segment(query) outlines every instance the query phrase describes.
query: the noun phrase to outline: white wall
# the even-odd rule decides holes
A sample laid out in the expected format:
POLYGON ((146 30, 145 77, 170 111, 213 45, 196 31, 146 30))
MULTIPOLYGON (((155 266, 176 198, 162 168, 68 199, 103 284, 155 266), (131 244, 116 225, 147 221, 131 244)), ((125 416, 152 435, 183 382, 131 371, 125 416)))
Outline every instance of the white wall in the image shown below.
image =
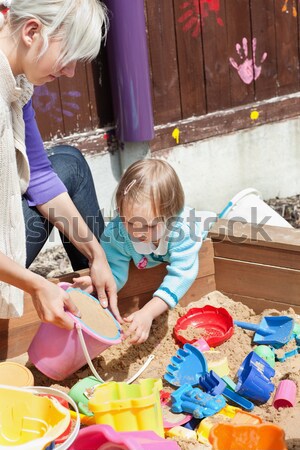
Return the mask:
POLYGON ((181 179, 185 190, 187 203, 199 209, 207 209, 220 212, 232 197, 241 190, 248 187, 254 187, 260 191, 264 199, 269 199, 277 196, 282 197, 290 195, 300 194, 300 117, 292 120, 274 123, 220 137, 213 138, 187 145, 178 146, 171 151, 166 152, 166 159, 175 168, 181 179))

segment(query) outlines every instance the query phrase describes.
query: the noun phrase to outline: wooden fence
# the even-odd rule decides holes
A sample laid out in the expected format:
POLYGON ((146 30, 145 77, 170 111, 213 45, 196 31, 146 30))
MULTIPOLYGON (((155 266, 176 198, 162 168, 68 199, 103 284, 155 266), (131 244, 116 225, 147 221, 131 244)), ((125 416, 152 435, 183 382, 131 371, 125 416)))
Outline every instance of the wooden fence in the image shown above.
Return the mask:
MULTIPOLYGON (((194 118, 199 118, 193 131, 182 124, 183 142, 187 142, 220 133, 294 116, 300 113, 300 99, 289 101, 278 109, 276 103, 266 110, 262 107, 250 121, 251 110, 261 106, 266 100, 299 92, 300 83, 300 42, 300 0, 145 0, 154 117, 157 130, 152 146, 154 150, 174 145, 170 129, 163 130, 164 124, 174 124, 194 118), (248 108, 246 117, 241 116, 245 104, 248 108), (234 118, 230 113, 236 111, 234 118)), ((112 121, 112 111, 109 87, 109 75, 104 54, 99 71, 99 63, 93 66, 81 66, 73 80, 62 80, 38 89, 34 103, 44 138, 84 131, 106 125, 112 121), (100 75, 104 82, 98 83, 100 75)))

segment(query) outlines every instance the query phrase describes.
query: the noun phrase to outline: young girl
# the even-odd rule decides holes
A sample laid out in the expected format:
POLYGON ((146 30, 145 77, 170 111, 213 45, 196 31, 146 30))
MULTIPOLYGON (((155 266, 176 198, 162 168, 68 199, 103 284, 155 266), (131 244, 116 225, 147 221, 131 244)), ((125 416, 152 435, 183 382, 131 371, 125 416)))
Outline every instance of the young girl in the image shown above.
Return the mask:
POLYGON ((77 60, 91 60, 97 56, 106 22, 105 9, 98 0, 0 0, 0 210, 0 318, 19 317, 23 310, 23 291, 30 293, 40 319, 67 328, 73 328, 73 322, 65 312, 66 308, 78 315, 78 311, 67 293, 52 283, 26 269, 38 253, 48 236, 53 224, 68 238, 66 246, 74 269, 90 266, 92 279, 102 304, 107 305, 106 292, 112 302, 116 301, 116 286, 103 250, 94 234, 101 236, 103 221, 99 208, 91 174, 86 162, 78 150, 67 146, 57 147, 51 150, 51 155, 48 160, 37 126, 31 100, 34 85, 41 85, 62 76, 73 77, 77 60))
MULTIPOLYGON (((119 184, 116 194, 116 203, 118 214, 107 226, 101 238, 101 243, 106 253, 107 258, 119 290, 123 287, 128 278, 129 263, 132 259, 139 269, 151 268, 163 262, 167 262, 167 274, 149 302, 139 310, 123 320, 129 324, 125 337, 132 335, 131 342, 137 344, 144 342, 148 337, 153 320, 169 308, 174 308, 191 286, 198 274, 198 255, 202 242, 202 237, 206 236, 205 230, 207 224, 202 222, 210 217, 210 222, 215 221, 215 215, 203 213, 202 218, 195 215, 195 210, 184 206, 184 192, 178 176, 172 167, 164 160, 146 159, 134 163, 125 172, 119 184)), ((80 287, 92 292, 92 288, 89 277, 74 278, 74 287, 80 287)), ((123 323, 116 304, 111 302, 110 306, 117 319, 123 323)))

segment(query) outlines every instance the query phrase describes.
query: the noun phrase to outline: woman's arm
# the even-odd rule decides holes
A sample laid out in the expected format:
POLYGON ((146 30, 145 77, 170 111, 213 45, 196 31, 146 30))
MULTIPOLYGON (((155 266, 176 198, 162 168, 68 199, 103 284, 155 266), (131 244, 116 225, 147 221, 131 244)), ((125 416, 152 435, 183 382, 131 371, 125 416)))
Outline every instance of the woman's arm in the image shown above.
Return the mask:
POLYGON ((59 229, 89 261, 90 271, 93 284, 95 286, 99 300, 103 307, 108 307, 108 299, 111 304, 117 304, 117 288, 103 249, 94 235, 87 225, 67 193, 62 193, 44 204, 36 206, 40 213, 59 229))
POLYGON ((22 267, 2 253, 0 253, 0 280, 14 286, 30 294, 39 317, 44 322, 50 322, 60 327, 70 329, 74 328, 74 323, 70 317, 65 312, 64 307, 75 315, 80 316, 79 312, 67 293, 59 287, 40 276, 22 267))
POLYGON ((25 124, 26 134, 26 143, 27 153, 30 165, 31 175, 30 183, 25 196, 28 202, 29 206, 35 206, 45 218, 52 222, 59 230, 63 232, 82 254, 89 260, 92 280, 102 305, 106 308, 107 304, 106 292, 111 303, 116 303, 116 287, 104 253, 97 240, 88 227, 69 196, 66 192, 66 188, 58 176, 53 170, 44 148, 43 142, 36 121, 34 111, 31 100, 23 109, 23 116, 25 124))

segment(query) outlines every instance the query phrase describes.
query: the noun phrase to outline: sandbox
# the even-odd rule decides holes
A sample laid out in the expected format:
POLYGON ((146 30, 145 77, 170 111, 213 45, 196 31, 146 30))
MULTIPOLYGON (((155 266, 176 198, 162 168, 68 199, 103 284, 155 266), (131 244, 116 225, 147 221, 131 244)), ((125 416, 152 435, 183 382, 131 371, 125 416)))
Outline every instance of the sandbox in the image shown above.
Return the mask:
MULTIPOLYGON (((93 361, 101 377, 106 380, 125 381, 140 368, 150 354, 154 354, 155 358, 142 375, 142 378, 163 377, 171 356, 175 355, 178 348, 173 336, 173 328, 178 319, 191 308, 209 305, 226 308, 235 320, 260 322, 261 314, 272 315, 287 314, 299 322, 300 305, 299 292, 300 284, 299 231, 266 226, 262 228, 240 223, 232 224, 227 221, 219 221, 214 227, 200 252, 200 269, 197 279, 178 307, 160 317, 154 322, 151 334, 147 342, 139 346, 130 346, 126 341, 109 348, 93 361)), ((292 408, 277 410, 272 406, 273 394, 266 404, 255 408, 253 412, 264 420, 276 423, 285 430, 288 450, 300 448, 300 433, 299 429, 300 409, 299 385, 300 379, 300 356, 296 355, 283 362, 276 362, 274 382, 276 386, 282 378, 295 381, 298 386, 296 405, 292 408)), ((166 268, 162 265, 148 271, 139 271, 131 266, 129 281, 119 294, 119 305, 122 313, 129 313, 146 302, 159 284, 165 273, 166 268)), ((25 352, 39 322, 27 296, 27 309, 24 317, 18 321, 0 321, 1 360, 25 352)), ((252 340, 253 332, 235 327, 233 337, 216 349, 227 355, 230 370, 230 374, 233 378, 244 357, 253 349, 252 340)), ((60 389, 67 391, 80 379, 91 375, 89 367, 84 367, 58 385, 60 389)), ((183 450, 197 449, 202 450, 210 448, 196 441, 180 439, 179 444, 183 450)), ((34 374, 36 385, 58 386, 51 380, 30 366, 34 374)), ((53 281, 68 281, 75 275, 72 274, 53 281)), ((174 389, 164 380, 164 389, 169 390, 174 389)))

